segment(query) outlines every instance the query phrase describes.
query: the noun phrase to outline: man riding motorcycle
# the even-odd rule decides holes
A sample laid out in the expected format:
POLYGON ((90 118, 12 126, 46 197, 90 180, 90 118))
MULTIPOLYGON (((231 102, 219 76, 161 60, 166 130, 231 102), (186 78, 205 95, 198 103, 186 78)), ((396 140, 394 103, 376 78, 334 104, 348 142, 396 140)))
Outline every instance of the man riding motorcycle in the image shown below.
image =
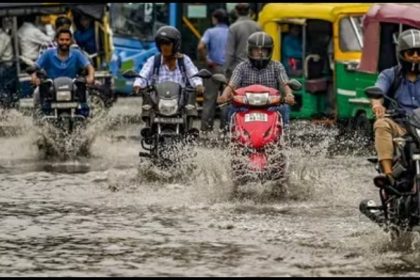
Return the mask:
MULTIPOLYGON (((142 119, 146 122, 150 121, 150 111, 152 108, 152 101, 149 95, 144 90, 148 86, 167 81, 175 82, 180 84, 184 87, 190 85, 196 89, 196 93, 204 94, 204 89, 202 79, 197 77, 189 78, 198 73, 198 69, 186 54, 180 54, 181 46, 181 34, 175 27, 169 26, 163 26, 157 30, 155 37, 156 45, 159 51, 157 55, 150 57, 144 65, 139 74, 144 79, 138 78, 134 81, 133 89, 136 94, 141 93, 143 98, 142 115, 142 119)), ((195 95, 187 97, 188 104, 193 106, 197 115, 195 104, 196 104, 195 95)))
MULTIPOLYGON (((35 67, 39 69, 43 69, 46 71, 48 78, 54 79, 58 77, 64 77, 75 78, 80 70, 80 69, 85 68, 87 72, 86 81, 89 85, 94 83, 94 75, 95 71, 94 68, 84 54, 80 50, 69 47, 72 43, 72 32, 68 29, 59 29, 56 34, 55 37, 58 47, 46 50, 37 60, 35 63, 35 67)), ((35 115, 38 115, 41 109, 39 88, 40 82, 36 72, 31 73, 32 83, 37 86, 34 92, 34 99, 35 115)))
MULTIPOLYGON (((400 108, 408 112, 420 107, 420 30, 410 29, 401 33, 398 39, 397 48, 397 57, 399 65, 383 70, 378 77, 375 86, 380 88, 387 96, 394 98, 397 102, 400 108)), ((389 105, 387 100, 379 99, 373 99, 371 102, 373 111, 377 119, 374 124, 375 138, 375 147, 383 173, 375 177, 374 182, 377 185, 384 181, 393 186, 395 185, 395 179, 392 174, 392 170, 394 151, 393 138, 401 137, 407 134, 406 129, 398 121, 390 118, 384 117, 385 112, 389 105)))
MULTIPOLYGON (((280 62, 272 61, 273 48, 274 44, 271 36, 264 32, 255 32, 248 37, 248 60, 238 64, 234 70, 229 83, 225 88, 222 95, 218 97, 217 103, 224 103, 228 101, 232 98, 234 89, 248 86, 254 84, 258 84, 273 88, 280 89, 283 87, 285 94, 285 102, 287 103, 273 108, 274 110, 278 110, 282 115, 283 122, 286 132, 289 124, 289 111, 287 107, 287 104, 293 105, 295 101, 290 87, 286 84, 289 80, 284 67, 280 62)), ((229 123, 231 117, 235 111, 240 111, 241 109, 230 104, 227 123, 229 123)))

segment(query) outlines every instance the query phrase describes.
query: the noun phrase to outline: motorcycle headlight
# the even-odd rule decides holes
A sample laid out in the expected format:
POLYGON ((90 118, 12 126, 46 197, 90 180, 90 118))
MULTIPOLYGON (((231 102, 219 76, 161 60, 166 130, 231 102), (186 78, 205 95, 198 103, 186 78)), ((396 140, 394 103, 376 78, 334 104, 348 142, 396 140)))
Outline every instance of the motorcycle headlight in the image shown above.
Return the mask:
POLYGON ((170 116, 176 114, 178 110, 178 103, 176 99, 164 100, 166 99, 162 99, 160 100, 159 101, 159 106, 158 104, 159 113, 166 116, 170 116))
POLYGON ((56 94, 56 100, 59 101, 71 101, 71 96, 72 98, 71 91, 57 91, 56 94))

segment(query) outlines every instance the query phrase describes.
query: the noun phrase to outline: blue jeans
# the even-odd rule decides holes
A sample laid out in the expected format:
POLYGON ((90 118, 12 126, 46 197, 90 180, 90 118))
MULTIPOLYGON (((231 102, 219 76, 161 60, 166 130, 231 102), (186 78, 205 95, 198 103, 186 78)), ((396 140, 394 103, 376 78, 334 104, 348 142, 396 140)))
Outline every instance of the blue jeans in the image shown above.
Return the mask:
MULTIPOLYGON (((268 111, 276 111, 280 113, 282 117, 283 121, 283 125, 288 128, 290 121, 290 105, 286 104, 280 104, 282 105, 272 106, 268 108, 268 111)), ((232 117, 234 113, 239 112, 244 112, 248 111, 248 108, 243 106, 235 106, 231 104, 230 104, 228 109, 227 124, 229 124, 232 117)))

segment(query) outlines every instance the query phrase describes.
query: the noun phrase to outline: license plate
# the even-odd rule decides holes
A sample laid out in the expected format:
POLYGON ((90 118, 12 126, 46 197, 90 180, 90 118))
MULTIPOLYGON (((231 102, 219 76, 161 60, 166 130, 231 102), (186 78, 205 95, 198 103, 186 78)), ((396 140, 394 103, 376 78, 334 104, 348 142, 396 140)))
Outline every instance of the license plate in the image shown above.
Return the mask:
POLYGON ((245 114, 245 122, 252 122, 256 121, 267 122, 268 120, 268 115, 265 113, 248 113, 250 114, 245 114))
POLYGON ((78 103, 76 102, 68 102, 64 103, 53 103, 51 104, 51 108, 55 109, 56 108, 64 109, 67 108, 76 108, 78 107, 78 103))
POLYGON ((155 124, 156 123, 160 123, 181 124, 183 123, 183 119, 181 118, 160 118, 158 117, 154 119, 155 124))

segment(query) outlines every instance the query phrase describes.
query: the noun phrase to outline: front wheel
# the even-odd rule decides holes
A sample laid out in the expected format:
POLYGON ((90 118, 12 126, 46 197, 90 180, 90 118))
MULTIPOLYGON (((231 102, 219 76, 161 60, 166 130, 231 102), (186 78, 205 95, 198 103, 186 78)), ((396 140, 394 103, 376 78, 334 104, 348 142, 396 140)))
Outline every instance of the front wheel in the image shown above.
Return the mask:
POLYGON ((107 109, 106 106, 105 102, 101 96, 96 92, 94 91, 90 93, 89 98, 90 118, 93 120, 97 121, 102 119, 106 114, 107 109))

